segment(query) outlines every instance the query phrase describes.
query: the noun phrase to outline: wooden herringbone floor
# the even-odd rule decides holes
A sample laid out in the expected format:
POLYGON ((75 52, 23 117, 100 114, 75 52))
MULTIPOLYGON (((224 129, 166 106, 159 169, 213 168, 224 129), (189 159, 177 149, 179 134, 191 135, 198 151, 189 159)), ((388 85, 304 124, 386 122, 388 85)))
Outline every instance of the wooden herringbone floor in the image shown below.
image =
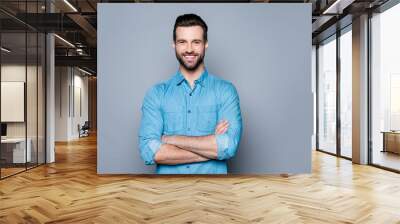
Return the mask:
POLYGON ((96 171, 96 138, 91 137, 66 144, 56 144, 56 163, 40 167, 4 180, 0 181, 0 223, 180 223, 336 223, 370 223, 375 224, 400 223, 400 175, 372 167, 355 165, 348 161, 318 152, 313 152, 313 174, 297 175, 287 177, 268 175, 214 177, 184 176, 186 177, 168 176, 163 177, 122 175, 114 176, 97 176, 96 171))

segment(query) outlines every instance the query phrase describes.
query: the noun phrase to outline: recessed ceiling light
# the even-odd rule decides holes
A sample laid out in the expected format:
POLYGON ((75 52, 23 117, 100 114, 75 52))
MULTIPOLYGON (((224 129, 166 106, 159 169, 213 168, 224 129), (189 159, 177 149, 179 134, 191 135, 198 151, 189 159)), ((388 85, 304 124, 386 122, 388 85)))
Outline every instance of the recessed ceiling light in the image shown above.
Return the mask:
POLYGON ((68 45, 74 48, 75 48, 75 45, 74 45, 70 42, 60 36, 56 34, 53 35, 68 45))
POLYGON ((342 14, 344 9, 354 2, 356 0, 336 0, 325 10, 324 10, 322 14, 342 14))
POLYGON ((1 51, 3 51, 7 53, 10 53, 12 51, 4 47, 1 47, 1 51))
POLYGON ((67 1, 69 0, 64 0, 64 1, 73 11, 78 12, 78 10, 69 2, 67 1))
POLYGON ((89 72, 78 67, 78 71, 79 70, 84 73, 91 76, 93 75, 89 72))

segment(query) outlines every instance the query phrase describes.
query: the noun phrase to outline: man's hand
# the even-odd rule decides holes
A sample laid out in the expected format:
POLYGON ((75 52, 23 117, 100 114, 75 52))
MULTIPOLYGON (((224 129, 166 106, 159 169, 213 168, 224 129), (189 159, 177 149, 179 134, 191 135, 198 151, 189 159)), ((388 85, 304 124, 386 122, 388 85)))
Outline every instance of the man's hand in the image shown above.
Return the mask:
POLYGON ((161 140, 162 143, 168 144, 167 139, 168 141, 168 136, 166 135, 162 135, 161 140))
POLYGON ((227 131, 229 126, 229 122, 227 120, 224 120, 220 121, 217 125, 215 129, 215 135, 223 134, 227 131))

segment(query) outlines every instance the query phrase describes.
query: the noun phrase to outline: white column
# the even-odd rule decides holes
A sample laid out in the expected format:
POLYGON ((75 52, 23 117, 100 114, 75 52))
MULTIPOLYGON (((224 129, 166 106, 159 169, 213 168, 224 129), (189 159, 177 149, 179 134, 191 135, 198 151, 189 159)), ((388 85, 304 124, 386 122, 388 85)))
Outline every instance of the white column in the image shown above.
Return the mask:
POLYGON ((352 72, 353 76, 352 81, 352 92, 353 96, 352 105, 352 161, 358 164, 368 164, 368 15, 361 15, 360 17, 353 19, 352 30, 353 31, 352 38, 352 63, 353 61, 352 72))
POLYGON ((54 41, 54 34, 47 34, 47 43, 46 41, 47 49, 46 55, 47 59, 47 75, 46 79, 47 85, 47 91, 46 93, 47 97, 46 120, 47 124, 46 129, 47 130, 46 141, 47 145, 46 152, 47 163, 51 163, 55 161, 55 148, 54 144, 55 124, 55 74, 54 70, 55 66, 55 55, 54 50, 55 46, 54 41))
MULTIPOLYGON (((55 47, 54 34, 50 33, 46 35, 46 59, 47 63, 46 72, 46 163, 50 163, 55 162, 55 146, 54 142, 55 126, 55 47)), ((47 12, 54 12, 54 7, 51 1, 47 1, 46 7, 48 8, 47 12)))

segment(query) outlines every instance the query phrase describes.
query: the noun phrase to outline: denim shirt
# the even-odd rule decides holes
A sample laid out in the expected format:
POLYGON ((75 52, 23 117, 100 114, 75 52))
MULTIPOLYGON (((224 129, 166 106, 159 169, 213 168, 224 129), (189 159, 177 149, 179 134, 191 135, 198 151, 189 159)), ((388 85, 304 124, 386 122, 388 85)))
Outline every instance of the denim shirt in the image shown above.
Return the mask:
POLYGON ((139 133, 139 144, 140 154, 146 165, 151 165, 155 164, 154 157, 161 145, 161 135, 168 135, 202 136, 215 134, 215 126, 222 120, 227 120, 229 124, 228 130, 223 134, 216 135, 217 147, 217 158, 202 162, 189 163, 173 165, 157 164, 156 170, 157 174, 227 174, 227 166, 226 161, 235 155, 240 141, 242 130, 242 120, 239 99, 236 89, 233 84, 208 73, 206 68, 199 78, 195 80, 193 90, 179 70, 176 74, 166 81, 155 85, 146 93, 142 106, 142 115, 139 133))

